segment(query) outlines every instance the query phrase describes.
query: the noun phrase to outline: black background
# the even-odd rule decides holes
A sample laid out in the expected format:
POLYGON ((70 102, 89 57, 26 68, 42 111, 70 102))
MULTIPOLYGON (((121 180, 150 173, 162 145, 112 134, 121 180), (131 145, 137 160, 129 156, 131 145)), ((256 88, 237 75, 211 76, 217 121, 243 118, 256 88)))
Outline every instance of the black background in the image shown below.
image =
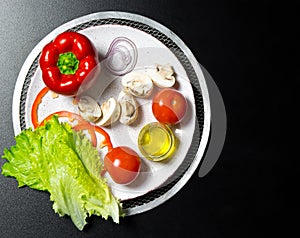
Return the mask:
MULTIPOLYGON (((0 33, 1 105, 0 119, 1 123, 1 151, 14 144, 11 110, 11 105, 15 83, 20 69, 29 53, 42 38, 61 24, 84 15, 100 11, 112 10, 125 11, 140 14, 155 20, 169 28, 185 42, 198 60, 209 72, 221 91, 226 107, 228 123, 226 143, 219 160, 212 171, 203 178, 198 178, 198 170, 184 187, 174 197, 151 211, 122 219, 119 225, 94 216, 89 222, 84 231, 79 232, 67 217, 60 218, 53 212, 48 194, 25 188, 18 189, 16 181, 0 175, 0 237, 156 237, 268 237, 275 234, 283 234, 286 238, 296 224, 289 220, 288 212, 295 208, 288 198, 288 184, 296 178, 296 173, 286 173, 296 166, 290 159, 289 150, 282 154, 280 149, 287 140, 282 133, 287 126, 280 118, 282 114, 287 115, 286 104, 281 98, 282 92, 287 91, 288 80, 282 68, 283 57, 279 57, 287 50, 288 44, 282 49, 283 39, 289 37, 286 25, 293 13, 293 7, 275 6, 272 1, 261 1, 255 4, 251 1, 240 1, 236 3, 225 1, 153 1, 74 0, 57 1, 11 0, 1 0, 0 5, 1 35, 0 33), (288 226, 284 226, 285 221, 288 221, 288 226)), ((5 162, 1 158, 1 165, 5 162)))

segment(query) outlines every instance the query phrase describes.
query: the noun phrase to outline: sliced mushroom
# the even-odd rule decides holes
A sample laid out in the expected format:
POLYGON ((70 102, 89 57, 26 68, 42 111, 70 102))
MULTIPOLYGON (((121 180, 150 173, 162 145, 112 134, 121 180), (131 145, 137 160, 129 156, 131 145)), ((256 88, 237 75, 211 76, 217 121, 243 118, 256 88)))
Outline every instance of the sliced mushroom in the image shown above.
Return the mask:
POLYGON ((154 70, 150 70, 148 73, 154 84, 159 87, 162 88, 172 87, 175 83, 174 71, 170 65, 170 64, 165 64, 167 65, 157 65, 156 69, 154 70))
POLYGON ((126 92, 122 91, 121 91, 118 97, 118 100, 120 104, 121 108, 121 114, 119 120, 122 124, 129 125, 131 124, 137 119, 138 115, 138 106, 136 101, 132 95, 126 92))
POLYGON ((120 116, 121 111, 120 106, 117 100, 113 98, 110 98, 110 99, 101 104, 102 115, 102 119, 101 117, 99 121, 97 121, 97 125, 104 126, 108 126, 112 124, 118 120, 120 116))
POLYGON ((85 119, 89 121, 94 122, 98 120, 102 115, 102 112, 98 103, 92 98, 88 96, 81 96, 78 102, 78 107, 80 115, 85 119))
POLYGON ((159 65, 158 63, 157 67, 158 71, 160 74, 165 76, 165 78, 170 79, 174 78, 174 71, 171 65, 169 64, 163 65, 159 65))
POLYGON ((122 80, 122 84, 126 90, 134 96, 142 98, 146 98, 146 97, 150 96, 151 93, 153 89, 153 83, 151 79, 146 73, 137 71, 133 71, 123 76, 122 80))

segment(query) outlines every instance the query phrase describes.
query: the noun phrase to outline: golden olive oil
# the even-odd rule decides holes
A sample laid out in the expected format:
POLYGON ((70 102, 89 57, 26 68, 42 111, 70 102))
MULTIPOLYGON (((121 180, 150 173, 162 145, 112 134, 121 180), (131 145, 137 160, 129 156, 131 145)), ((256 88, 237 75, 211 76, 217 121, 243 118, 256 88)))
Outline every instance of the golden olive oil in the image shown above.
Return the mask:
POLYGON ((175 149, 175 137, 171 129, 166 125, 157 122, 153 122, 148 124, 143 127, 139 134, 138 139, 138 145, 141 152, 146 158, 155 161, 160 161, 169 158, 173 153, 175 149))

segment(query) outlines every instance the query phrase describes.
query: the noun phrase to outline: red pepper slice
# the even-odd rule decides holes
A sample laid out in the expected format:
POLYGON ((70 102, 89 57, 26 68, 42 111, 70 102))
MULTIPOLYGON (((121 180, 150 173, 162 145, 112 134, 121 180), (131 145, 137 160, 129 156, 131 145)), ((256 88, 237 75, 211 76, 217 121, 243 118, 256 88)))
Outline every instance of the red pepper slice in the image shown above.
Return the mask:
POLYGON ((49 90, 49 88, 45 87, 38 93, 38 94, 36 98, 33 103, 31 111, 31 118, 34 129, 39 126, 38 115, 38 109, 40 102, 41 104, 42 99, 47 93, 49 90))
POLYGON ((98 126, 92 126, 95 131, 103 135, 104 136, 104 140, 102 141, 102 145, 103 147, 106 146, 108 150, 108 152, 112 150, 113 148, 112 141, 111 143, 110 137, 107 132, 100 127, 98 126))
POLYGON ((50 120, 53 115, 57 115, 59 117, 65 117, 69 119, 70 121, 77 120, 79 124, 80 123, 88 123, 78 114, 67 111, 58 111, 49 115, 45 118, 42 121, 39 125, 39 126, 43 126, 46 121, 50 120))
POLYGON ((98 61, 98 56, 94 47, 89 39, 84 35, 77 32, 65 32, 58 35, 53 41, 49 43, 43 48, 39 61, 42 72, 43 81, 50 90, 59 94, 74 96, 78 91, 83 82, 84 82, 85 89, 89 88, 93 83, 100 71, 100 65, 98 61))
POLYGON ((46 121, 50 120, 53 115, 56 115, 60 117, 65 117, 69 118, 70 121, 74 120, 78 120, 78 124, 73 127, 73 129, 78 130, 87 130, 91 137, 91 141, 94 146, 98 145, 97 144, 97 139, 95 135, 95 132, 100 133, 104 138, 104 139, 101 144, 101 147, 107 146, 108 151, 111 151, 113 148, 112 142, 111 142, 109 134, 103 129, 98 126, 90 124, 90 123, 86 121, 78 114, 67 111, 59 111, 49 115, 44 119, 42 121, 39 125, 39 126, 43 126, 46 121))

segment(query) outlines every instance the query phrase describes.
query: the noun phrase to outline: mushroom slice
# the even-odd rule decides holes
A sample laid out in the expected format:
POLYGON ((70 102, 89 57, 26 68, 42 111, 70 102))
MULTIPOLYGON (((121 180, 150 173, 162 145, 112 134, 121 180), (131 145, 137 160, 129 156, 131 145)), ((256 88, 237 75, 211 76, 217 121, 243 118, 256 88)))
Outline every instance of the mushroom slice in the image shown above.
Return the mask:
POLYGON ((146 97, 150 96, 151 93, 153 89, 153 83, 150 77, 145 73, 138 71, 134 71, 127 74, 122 77, 122 84, 126 90, 127 91, 134 96, 142 98, 146 98, 146 97))
POLYGON ((106 101, 102 103, 101 107, 102 113, 102 119, 101 117, 99 121, 97 121, 97 125, 104 126, 108 126, 112 124, 118 120, 120 116, 121 111, 120 106, 117 100, 112 97, 106 101))
POLYGON ((168 64, 164 65, 157 65, 156 69, 154 70, 150 70, 148 73, 154 84, 159 87, 162 88, 172 87, 175 83, 174 71, 173 71, 172 67, 168 64))
POLYGON ((88 96, 81 96, 78 102, 78 107, 80 115, 86 120, 93 122, 97 121, 102 115, 102 112, 100 107, 98 103, 92 98, 88 96))
POLYGON ((138 106, 136 101, 133 96, 129 93, 122 91, 121 91, 118 97, 118 100, 120 104, 121 108, 121 114, 119 120, 122 124, 129 125, 133 123, 137 118, 138 114, 138 106))

